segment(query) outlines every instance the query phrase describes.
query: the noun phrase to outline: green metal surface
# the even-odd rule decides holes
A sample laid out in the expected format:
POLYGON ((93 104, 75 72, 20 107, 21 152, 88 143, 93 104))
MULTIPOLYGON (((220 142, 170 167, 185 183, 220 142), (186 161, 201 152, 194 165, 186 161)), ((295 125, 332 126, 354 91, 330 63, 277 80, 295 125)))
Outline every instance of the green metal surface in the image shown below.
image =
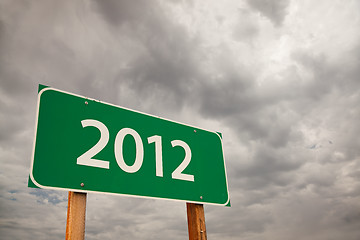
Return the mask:
MULTIPOLYGON (((30 179, 37 187, 78 191, 90 191, 137 196, 179 200, 202 203, 208 203, 225 205, 229 203, 229 199, 221 137, 217 133, 186 125, 90 99, 51 88, 39 88, 37 125, 30 179), (119 167, 114 152, 116 135, 122 128, 130 128, 136 131, 141 137, 143 148, 143 161, 139 170, 133 173, 126 172, 119 167), (77 164, 77 158, 94 146, 99 140, 101 136, 99 129, 91 126, 84 128, 80 122, 87 119, 93 119, 99 121, 105 125, 109 132, 109 139, 105 147, 92 158, 109 162, 109 169, 81 165, 77 164), (172 178, 172 173, 183 161, 185 154, 183 147, 170 145, 172 140, 180 140, 186 143, 191 149, 191 160, 182 173, 195 176, 193 181, 172 178), (162 137, 162 147, 163 177, 156 176, 155 143, 148 143, 148 138, 156 135, 162 137)), ((128 135, 123 140, 123 154, 125 163, 129 166, 134 164, 136 153, 135 139, 128 135)), ((33 186, 30 182, 29 186, 33 186)))

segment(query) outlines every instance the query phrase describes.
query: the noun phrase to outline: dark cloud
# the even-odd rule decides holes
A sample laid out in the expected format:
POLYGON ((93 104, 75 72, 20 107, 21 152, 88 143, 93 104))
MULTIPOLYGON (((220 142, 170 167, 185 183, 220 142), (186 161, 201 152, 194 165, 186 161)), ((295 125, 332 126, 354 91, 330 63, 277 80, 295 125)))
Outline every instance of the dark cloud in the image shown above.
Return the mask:
POLYGON ((305 162, 289 152, 285 151, 276 151, 272 148, 265 146, 259 144, 254 146, 254 155, 251 162, 246 164, 242 164, 238 165, 236 173, 237 177, 238 187, 249 189, 254 189, 256 190, 266 188, 270 186, 274 186, 283 187, 293 184, 293 179, 292 172, 300 168, 305 162))
POLYGON ((256 111, 257 100, 252 97, 248 91, 248 86, 244 82, 242 78, 236 74, 229 74, 228 76, 224 76, 221 80, 219 79, 215 79, 214 84, 206 83, 200 86, 201 98, 202 102, 201 109, 205 116, 217 117, 221 118, 222 116, 225 117, 242 112, 247 112, 256 111))
MULTIPOLYGON (((0 42, 1 46, 3 44, 3 40, 5 33, 5 27, 3 22, 0 17, 0 42)), ((1 48, 0 50, 1 52, 1 48)))
POLYGON ((158 202, 148 199, 126 198, 112 197, 112 198, 100 196, 98 193, 94 195, 89 196, 87 218, 88 229, 87 238, 91 239, 108 238, 112 238, 114 233, 123 235, 123 237, 130 239, 159 239, 165 234, 174 234, 174 239, 181 239, 186 238, 186 227, 185 204, 175 204, 171 202, 158 200, 158 202), (113 213, 115 209, 128 209, 119 215, 113 213), (173 211, 161 211, 165 208, 171 208, 173 211))
MULTIPOLYGON (((155 92, 161 91, 166 93, 173 98, 178 100, 188 95, 192 92, 193 81, 198 75, 196 68, 196 55, 192 53, 191 48, 196 45, 196 41, 191 39, 187 39, 184 31, 181 27, 172 25, 162 30, 150 32, 145 32, 148 34, 140 42, 145 49, 144 53, 133 61, 129 63, 129 67, 124 73, 123 77, 127 80, 130 86, 140 92, 145 96, 151 95, 155 92)), ((177 102, 181 105, 183 103, 177 102)))
POLYGON ((149 1, 141 0, 134 3, 123 0, 118 1, 114 0, 107 0, 103 1, 99 0, 92 1, 96 4, 96 8, 98 8, 102 16, 111 24, 117 26, 128 23, 136 24, 137 23, 145 23, 143 22, 154 17, 156 18, 157 14, 161 13, 159 7, 158 1, 149 1))
POLYGON ((263 234, 268 226, 273 222, 273 218, 270 212, 266 209, 265 205, 257 205, 242 207, 237 204, 229 209, 223 209, 223 211, 220 211, 215 208, 209 207, 205 208, 207 214, 206 217, 207 225, 208 237, 217 238, 236 239, 241 238, 245 238, 252 235, 263 234), (231 231, 231 227, 226 220, 229 216, 233 220, 233 224, 237 227, 238 231, 236 232, 231 231))
POLYGON ((247 1, 248 5, 258 11, 263 15, 269 19, 276 26, 281 26, 282 23, 287 14, 287 8, 290 2, 289 0, 278 0, 280 1, 274 0, 249 0, 247 1))
POLYGON ((162 8, 158 2, 139 2, 134 5, 124 1, 98 1, 97 4, 100 14, 110 23, 115 27, 125 25, 122 30, 124 35, 137 46, 134 53, 129 52, 132 56, 126 65, 126 69, 119 73, 116 81, 120 83, 125 84, 144 98, 156 96, 155 100, 162 104, 164 101, 170 105, 172 109, 180 109, 184 103, 186 96, 192 95, 192 90, 193 82, 199 74, 196 68, 196 63, 199 57, 197 52, 193 50, 198 44, 196 38, 191 38, 187 33, 184 27, 175 22, 162 8), (131 4, 131 8, 126 6, 131 4))
POLYGON ((298 132, 293 130, 293 124, 292 120, 296 117, 296 113, 291 110, 284 101, 291 100, 294 96, 287 91, 282 92, 282 86, 275 86, 273 93, 270 88, 257 86, 255 80, 252 76, 244 74, 241 70, 238 72, 225 71, 225 75, 205 83, 200 87, 201 95, 201 104, 200 108, 204 116, 216 118, 225 121, 232 126, 232 127, 244 141, 255 140, 265 141, 275 147, 280 147, 285 146, 290 138, 297 139, 302 136, 298 132))
POLYGON ((239 16, 238 23, 234 29, 233 35, 234 37, 237 41, 241 41, 252 44, 252 41, 258 36, 259 32, 259 27, 254 19, 255 19, 252 13, 246 9, 239 9, 239 16))

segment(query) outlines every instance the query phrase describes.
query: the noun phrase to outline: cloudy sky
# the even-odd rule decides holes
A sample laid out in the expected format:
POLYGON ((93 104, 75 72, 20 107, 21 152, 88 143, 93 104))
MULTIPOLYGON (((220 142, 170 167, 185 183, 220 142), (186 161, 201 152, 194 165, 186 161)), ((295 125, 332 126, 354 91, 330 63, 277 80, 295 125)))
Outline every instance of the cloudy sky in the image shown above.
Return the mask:
MULTIPOLYGON (((360 0, 332 1, 259 0, 183 1, 68 0, 60 1, 0 0, 0 238, 4 240, 29 239, 64 239, 66 222, 67 192, 27 188, 36 116, 37 87, 39 83, 74 93, 222 133, 232 208, 205 205, 208 239, 279 240, 298 239, 327 240, 359 240, 360 232, 360 5, 360 0)), ((86 239, 187 239, 186 209, 184 202, 123 197, 90 193, 87 200, 86 239)))

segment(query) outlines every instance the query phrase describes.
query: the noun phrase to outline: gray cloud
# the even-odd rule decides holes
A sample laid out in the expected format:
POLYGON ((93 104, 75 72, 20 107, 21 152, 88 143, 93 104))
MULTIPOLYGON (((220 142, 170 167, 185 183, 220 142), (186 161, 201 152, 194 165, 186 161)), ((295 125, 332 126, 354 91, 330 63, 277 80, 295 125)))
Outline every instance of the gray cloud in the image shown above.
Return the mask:
POLYGON ((97 5, 94 7, 98 8, 102 16, 110 23, 116 26, 121 25, 127 23, 143 23, 147 20, 153 20, 153 17, 157 18, 157 14, 162 13, 158 10, 159 5, 157 1, 138 1, 135 3, 130 3, 127 1, 120 0, 122 1, 109 0, 101 1, 94 0, 96 1, 92 1, 97 5))
POLYGON ((290 2, 289 0, 282 0, 278 1, 274 0, 249 0, 247 1, 248 5, 258 11, 263 15, 269 19, 275 26, 280 26, 284 20, 287 14, 287 8, 290 2))
POLYGON ((252 13, 246 9, 239 9, 239 16, 238 23, 234 29, 233 35, 235 39, 239 41, 243 41, 251 44, 255 37, 257 37, 259 33, 259 26, 258 26, 252 13))
POLYGON ((99 1, 97 4, 100 14, 114 27, 125 26, 122 30, 124 35, 135 45, 134 52, 126 53, 132 55, 126 64, 126 68, 118 74, 116 81, 127 86, 140 94, 144 98, 155 96, 160 105, 165 101, 170 105, 172 109, 180 109, 183 105, 186 97, 192 94, 193 81, 198 77, 199 73, 196 67, 196 62, 200 60, 198 52, 194 50, 198 44, 198 39, 188 36, 185 28, 171 19, 157 2, 150 3, 146 1, 139 3, 140 8, 132 4, 128 9, 126 1, 99 1), (127 13, 121 15, 125 8, 127 13))

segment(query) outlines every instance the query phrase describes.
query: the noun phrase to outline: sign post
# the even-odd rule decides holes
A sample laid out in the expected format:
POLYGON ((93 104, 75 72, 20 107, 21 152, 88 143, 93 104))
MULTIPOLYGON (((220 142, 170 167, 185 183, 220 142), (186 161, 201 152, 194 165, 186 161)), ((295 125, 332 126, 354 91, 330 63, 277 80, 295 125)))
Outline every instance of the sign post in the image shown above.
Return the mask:
POLYGON ((68 195, 68 207, 67 214, 66 235, 65 240, 84 240, 85 232, 85 225, 86 205, 87 193, 72 192, 70 191, 68 195))
POLYGON ((207 240, 206 226, 205 221, 204 209, 203 204, 188 203, 186 204, 187 208, 187 212, 188 228, 189 240, 207 240))

